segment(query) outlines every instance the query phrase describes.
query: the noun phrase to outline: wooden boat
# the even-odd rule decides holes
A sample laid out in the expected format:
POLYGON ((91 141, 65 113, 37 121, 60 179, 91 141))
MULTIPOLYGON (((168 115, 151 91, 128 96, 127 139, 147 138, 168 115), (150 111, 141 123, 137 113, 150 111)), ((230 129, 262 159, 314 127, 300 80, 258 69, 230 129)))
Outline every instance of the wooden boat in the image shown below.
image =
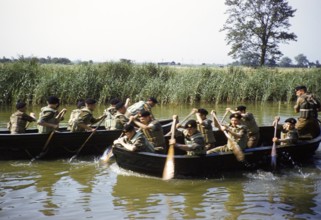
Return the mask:
MULTIPOLYGON (((37 129, 28 129, 26 133, 14 135, 10 134, 8 130, 4 130, 0 131, 0 160, 31 159, 42 153, 46 142, 49 138, 49 134, 39 134, 37 129)), ((78 132, 72 133, 66 130, 66 128, 60 128, 58 132, 54 133, 46 149, 49 149, 42 158, 43 159, 68 158, 74 155, 83 144, 92 132, 78 132)), ((106 131, 103 127, 99 127, 96 132, 88 141, 81 151, 79 155, 101 156, 108 146, 112 145, 113 141, 121 135, 121 130, 106 131)), ((163 127, 164 132, 168 132, 170 128, 172 120, 169 119, 160 121, 163 127)))
MULTIPOLYGON (((232 152, 222 153, 217 153, 201 156, 191 156, 183 155, 175 149, 174 163, 175 165, 175 174, 174 178, 203 177, 207 177, 220 176, 223 172, 230 171, 261 169, 271 169, 271 158, 272 140, 274 133, 274 127, 261 127, 260 129, 261 139, 258 147, 244 150, 245 162, 239 162, 237 160, 232 152)), ((128 151, 122 148, 115 147, 113 150, 114 157, 119 167, 140 173, 154 176, 161 177, 164 168, 166 157, 168 155, 155 153, 139 152, 139 153, 128 151)), ((284 165, 291 160, 291 163, 296 162, 301 162, 311 157, 317 149, 321 140, 321 133, 318 137, 308 140, 300 140, 297 144, 284 146, 283 145, 277 146, 277 161, 279 166, 284 165)), ((224 134, 220 131, 215 131, 215 136, 217 140, 217 146, 224 144, 226 141, 224 134)))

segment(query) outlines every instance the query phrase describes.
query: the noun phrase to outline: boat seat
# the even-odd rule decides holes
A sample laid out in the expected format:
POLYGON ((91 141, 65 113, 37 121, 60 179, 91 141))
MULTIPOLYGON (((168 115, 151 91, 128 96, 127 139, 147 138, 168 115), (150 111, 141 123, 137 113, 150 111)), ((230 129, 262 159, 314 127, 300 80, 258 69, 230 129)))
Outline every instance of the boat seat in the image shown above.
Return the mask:
POLYGON ((308 134, 309 135, 301 135, 299 136, 299 140, 310 140, 314 138, 312 136, 308 134))

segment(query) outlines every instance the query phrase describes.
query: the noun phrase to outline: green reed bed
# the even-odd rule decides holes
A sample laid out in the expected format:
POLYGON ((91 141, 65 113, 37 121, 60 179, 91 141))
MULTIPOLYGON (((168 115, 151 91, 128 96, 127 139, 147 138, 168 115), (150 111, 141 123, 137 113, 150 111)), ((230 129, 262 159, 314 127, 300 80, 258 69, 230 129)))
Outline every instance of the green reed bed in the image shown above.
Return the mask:
POLYGON ((294 87, 303 84, 321 98, 321 89, 319 85, 321 81, 321 69, 276 69, 262 68, 256 69, 237 67, 216 68, 212 67, 178 67, 158 66, 154 64, 134 64, 119 62, 113 62, 94 64, 61 65, 45 64, 41 65, 31 61, 19 61, 14 63, 0 64, 0 103, 13 103, 20 99, 35 104, 44 103, 48 95, 55 95, 61 98, 62 102, 66 104, 74 104, 77 99, 91 97, 96 99, 101 103, 106 103, 112 98, 117 97, 124 100, 128 97, 135 101, 144 99, 150 96, 154 96, 162 103, 189 103, 202 102, 211 103, 256 101, 254 102, 276 101, 289 102, 295 100, 294 87))

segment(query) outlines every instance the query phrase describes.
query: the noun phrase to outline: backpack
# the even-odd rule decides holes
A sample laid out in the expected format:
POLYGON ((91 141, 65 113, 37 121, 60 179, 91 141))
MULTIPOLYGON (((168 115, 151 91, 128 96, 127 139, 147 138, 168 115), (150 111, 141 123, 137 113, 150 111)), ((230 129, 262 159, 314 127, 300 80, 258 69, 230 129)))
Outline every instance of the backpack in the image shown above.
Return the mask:
POLYGON ((116 121, 115 123, 115 118, 117 110, 113 107, 111 107, 107 109, 104 112, 104 113, 106 116, 104 125, 106 130, 110 130, 115 127, 116 121))
POLYGON ((320 109, 320 102, 312 95, 314 94, 308 94, 305 99, 307 103, 309 108, 310 108, 317 111, 320 109))
POLYGON ((68 122, 68 129, 72 131, 75 131, 76 122, 78 119, 81 113, 81 109, 74 109, 76 110, 72 110, 69 121, 68 122))

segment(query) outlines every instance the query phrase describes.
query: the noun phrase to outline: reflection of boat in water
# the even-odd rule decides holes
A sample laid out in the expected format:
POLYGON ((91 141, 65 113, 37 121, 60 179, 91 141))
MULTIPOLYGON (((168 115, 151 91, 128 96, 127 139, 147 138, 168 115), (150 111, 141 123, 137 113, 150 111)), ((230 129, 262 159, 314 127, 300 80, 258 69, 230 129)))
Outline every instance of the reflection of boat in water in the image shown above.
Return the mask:
MULTIPOLYGON (((216 153, 204 156, 196 156, 176 155, 174 156, 175 166, 175 178, 196 177, 207 177, 219 175, 223 172, 230 171, 245 170, 262 168, 264 169, 271 168, 271 155, 273 132, 274 127, 269 126, 260 128, 261 138, 260 143, 260 147, 255 148, 245 149, 244 152, 246 162, 244 163, 237 161, 237 160, 232 152, 220 153, 216 153)), ((165 165, 166 155, 153 153, 141 152, 138 153, 125 150, 124 148, 115 147, 113 151, 117 164, 122 168, 145 174, 159 177, 161 176, 165 165)), ((282 155, 286 154, 291 156, 294 161, 303 161, 306 159, 311 157, 317 149, 321 140, 321 134, 317 137, 310 140, 301 140, 296 144, 277 146, 277 154, 282 155)), ((215 136, 217 140, 217 146, 222 145, 227 142, 223 138, 221 131, 215 131, 215 136)), ((282 159, 279 156, 278 163, 282 159)))
POLYGON ((198 219, 202 218, 209 219, 218 219, 218 216, 225 217, 227 210, 232 215, 239 215, 242 210, 234 208, 237 203, 241 204, 244 202, 243 187, 243 181, 240 180, 236 182, 232 180, 223 181, 222 179, 214 180, 178 180, 174 182, 161 181, 157 178, 151 178, 143 177, 118 175, 112 193, 115 210, 119 210, 127 215, 123 218, 135 219, 136 218, 157 219, 159 215, 164 219, 198 219), (224 211, 218 214, 216 210, 224 210, 224 211))
MULTIPOLYGON (((8 130, 0 130, 0 160, 30 159, 42 153, 44 145, 48 139, 50 134, 39 134, 37 129, 28 129, 25 134, 10 134, 8 130)), ((73 133, 66 130, 66 128, 61 128, 58 132, 54 133, 47 147, 50 150, 41 158, 45 159, 64 158, 68 158, 74 155, 92 133, 90 132, 75 132, 73 133)), ((81 150, 80 155, 86 155, 101 156, 105 150, 107 146, 112 145, 113 141, 119 137, 121 133, 121 130, 116 130, 108 131, 103 128, 105 127, 100 127, 90 138, 83 149, 81 150)), ((162 120, 160 121, 163 126, 164 132, 168 132, 170 128, 170 124, 171 120, 162 120)))

